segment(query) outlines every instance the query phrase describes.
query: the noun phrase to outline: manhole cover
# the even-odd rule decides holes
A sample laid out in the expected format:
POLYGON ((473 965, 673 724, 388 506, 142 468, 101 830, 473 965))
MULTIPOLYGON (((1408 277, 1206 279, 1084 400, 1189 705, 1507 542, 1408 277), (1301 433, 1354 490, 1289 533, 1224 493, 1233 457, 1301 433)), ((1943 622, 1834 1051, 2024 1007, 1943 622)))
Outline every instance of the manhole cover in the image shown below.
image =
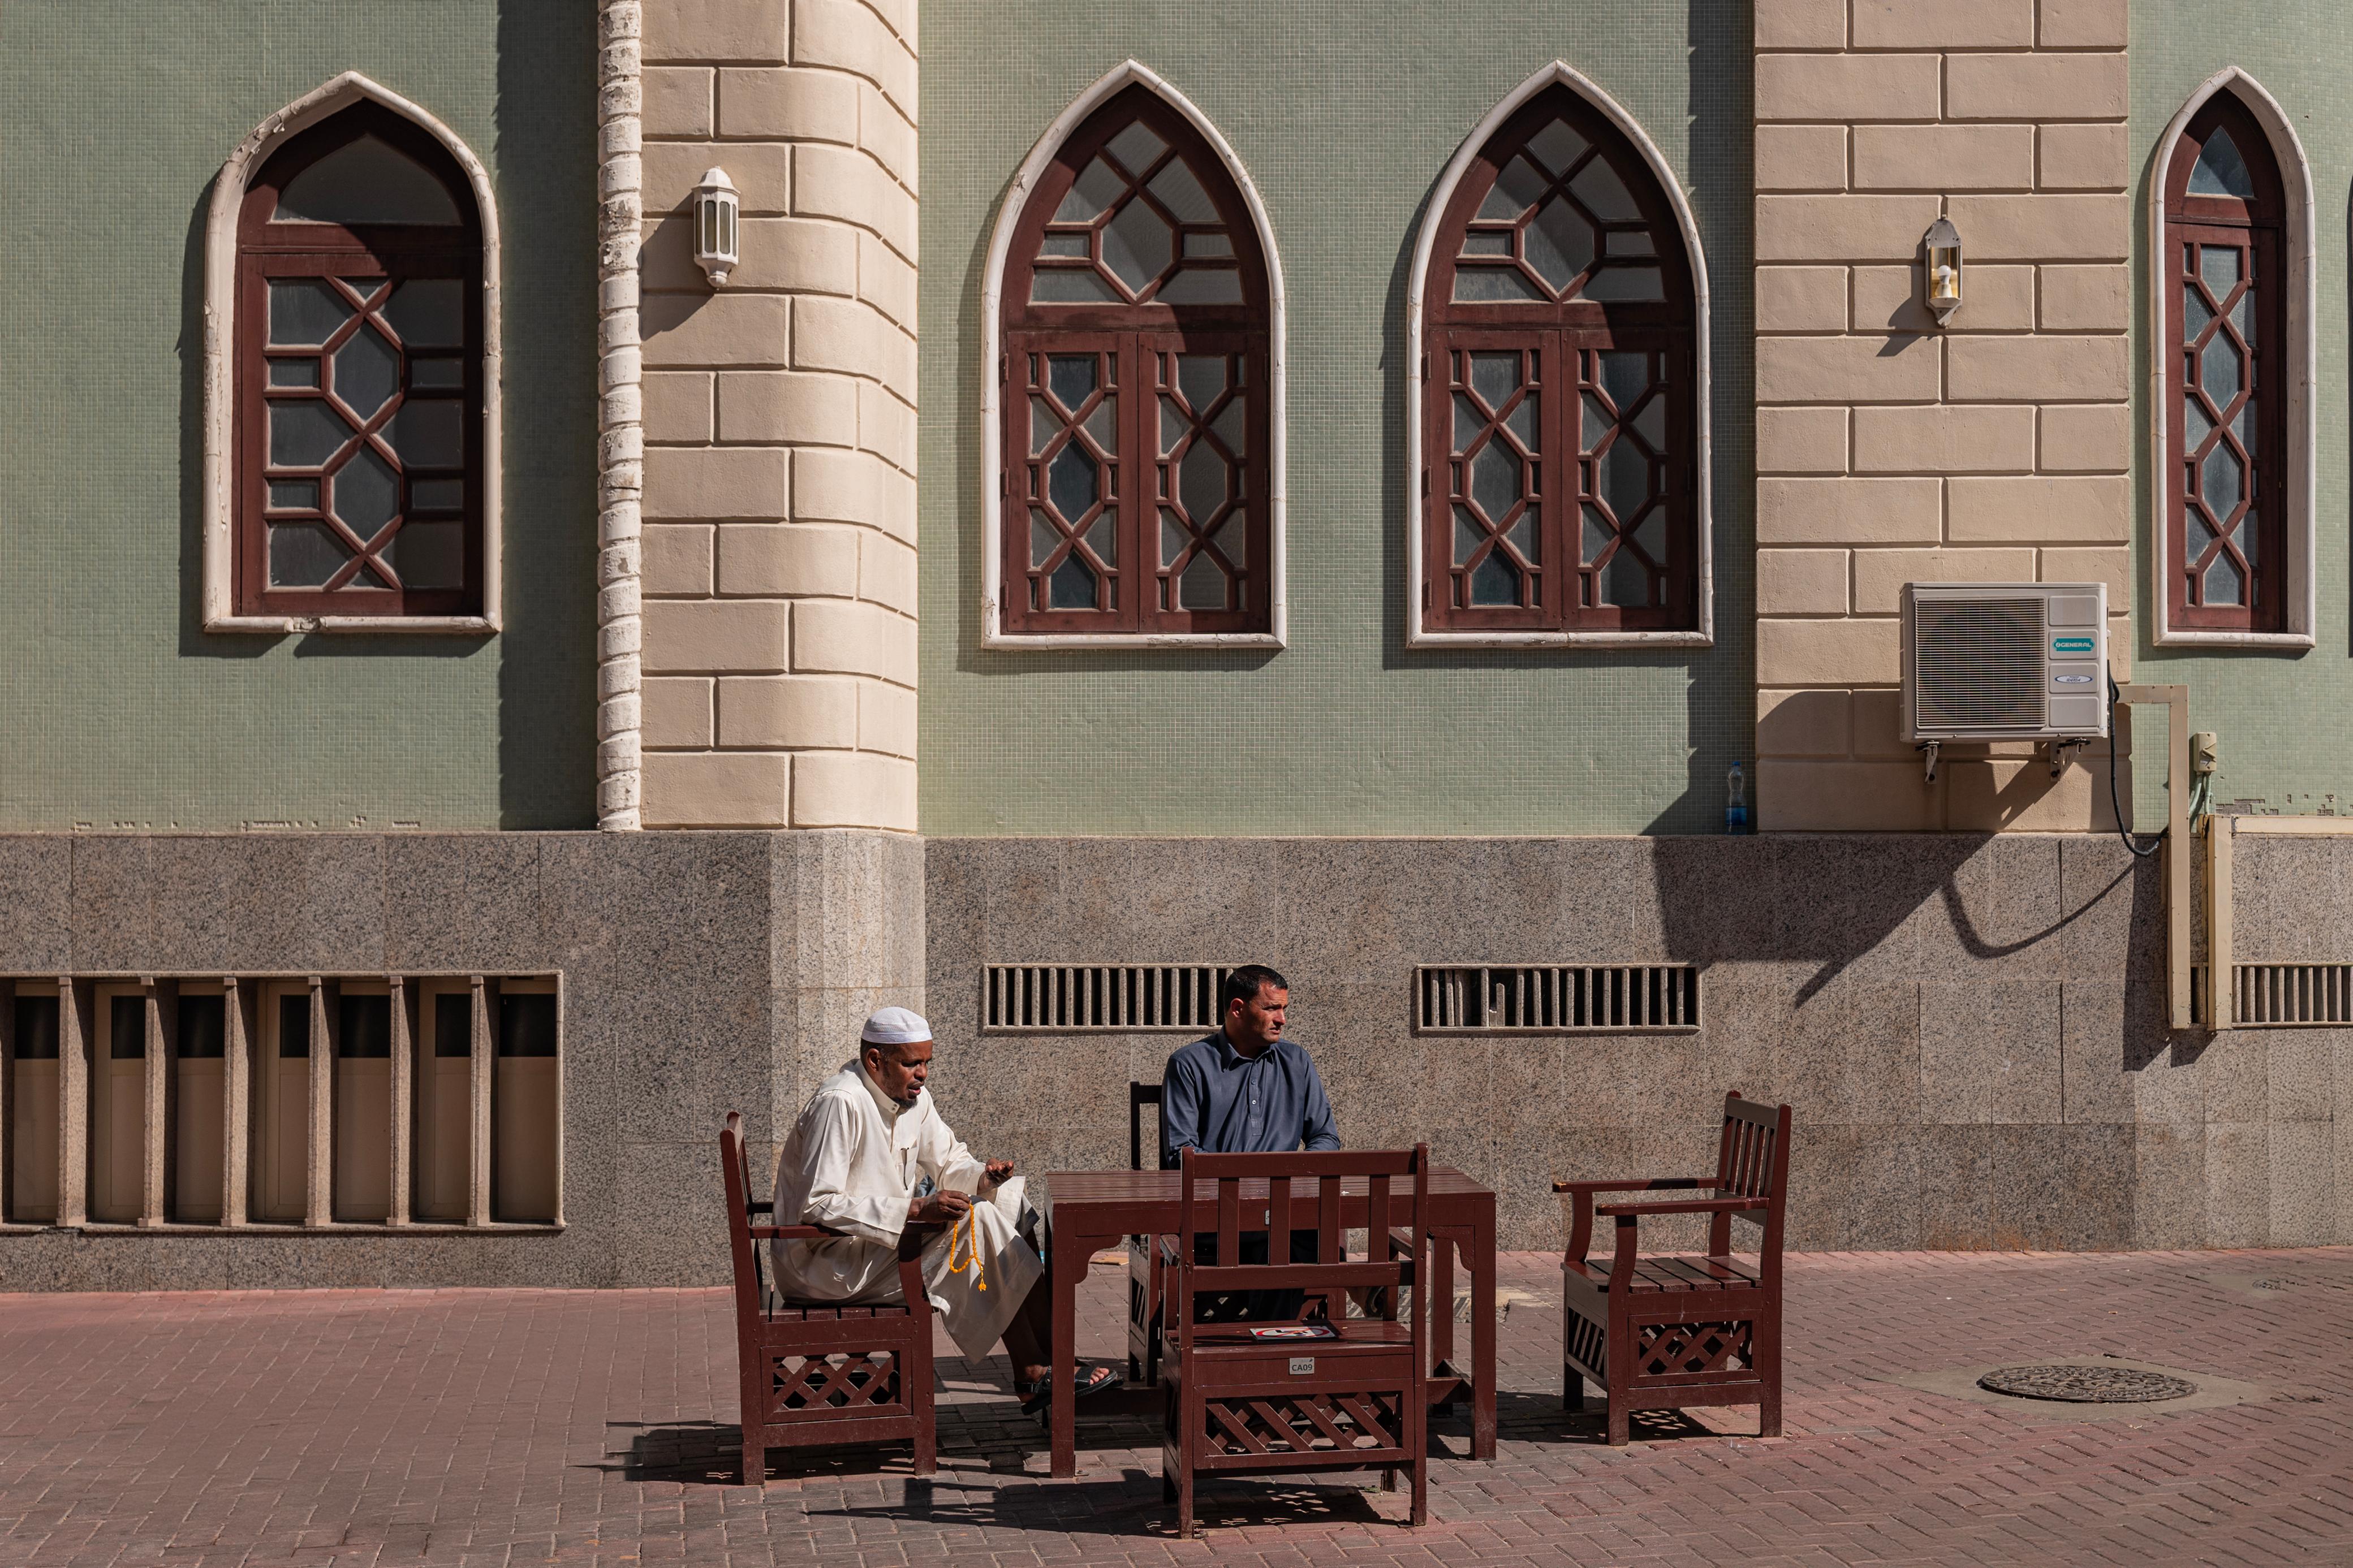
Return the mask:
POLYGON ((2031 1365, 1997 1369, 1979 1377, 1978 1385, 1989 1391, 2019 1397, 2077 1403, 2139 1403, 2177 1399, 2197 1393, 2197 1385, 2179 1377, 2120 1367, 2057 1365, 2031 1365))

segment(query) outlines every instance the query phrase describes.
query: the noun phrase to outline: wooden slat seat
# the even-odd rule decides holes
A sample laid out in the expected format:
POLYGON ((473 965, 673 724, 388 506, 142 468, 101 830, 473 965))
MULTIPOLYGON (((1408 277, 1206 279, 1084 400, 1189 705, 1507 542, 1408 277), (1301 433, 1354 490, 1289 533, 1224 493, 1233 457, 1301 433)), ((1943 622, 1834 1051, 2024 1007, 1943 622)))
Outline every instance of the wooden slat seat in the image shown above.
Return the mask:
POLYGON ((1570 1239, 1564 1259, 1564 1405, 1580 1410, 1586 1375, 1607 1390, 1609 1442, 1615 1447, 1630 1442, 1631 1411, 1748 1403, 1758 1405, 1760 1436, 1778 1436, 1781 1427, 1781 1258, 1791 1110, 1743 1101, 1736 1089, 1726 1095, 1715 1176, 1556 1182, 1574 1204, 1570 1239), (1698 1255, 1642 1255, 1637 1228, 1642 1216, 1688 1214, 1709 1215, 1708 1251, 1698 1255), (1734 1219, 1757 1225, 1763 1233, 1753 1262, 1730 1251, 1734 1219), (1614 1221, 1617 1245, 1607 1263, 1588 1255, 1596 1215, 1614 1221), (1679 1194, 1661 1200, 1595 1202, 1600 1194, 1679 1194))
POLYGON ((853 1306, 777 1300, 765 1280, 760 1247, 773 1240, 816 1240, 832 1234, 813 1226, 754 1225, 753 1215, 769 1214, 770 1205, 748 1199, 749 1176, 739 1114, 730 1111, 721 1133, 722 1163, 727 1193, 736 1309, 744 1473, 746 1485, 765 1485, 768 1447, 913 1439, 914 1474, 932 1475, 935 1467, 931 1312, 921 1278, 920 1249, 924 1236, 912 1225, 902 1239, 898 1266, 902 1301, 853 1306))
POLYGON ((1193 1352, 1198 1358, 1240 1351, 1258 1355, 1280 1352, 1303 1357, 1343 1353, 1363 1347, 1388 1348, 1411 1344, 1411 1332, 1408 1324, 1382 1319, 1348 1319, 1325 1324, 1335 1331, 1332 1338, 1307 1340, 1265 1340, 1253 1337, 1252 1330, 1266 1325, 1250 1323, 1198 1325, 1193 1337, 1193 1352))

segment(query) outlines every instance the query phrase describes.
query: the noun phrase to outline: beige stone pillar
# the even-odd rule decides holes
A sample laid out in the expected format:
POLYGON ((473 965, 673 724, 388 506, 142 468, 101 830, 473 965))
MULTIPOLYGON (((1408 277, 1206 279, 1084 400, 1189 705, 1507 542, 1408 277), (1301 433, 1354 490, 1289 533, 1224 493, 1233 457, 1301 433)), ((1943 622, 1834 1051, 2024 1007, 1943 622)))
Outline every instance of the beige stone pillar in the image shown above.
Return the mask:
POLYGON ((413 1188, 414 1102, 418 1063, 417 1057, 420 1033, 417 1026, 417 992, 400 975, 388 976, 390 1027, 388 1087, 389 1151, 390 1167, 386 1224, 396 1226, 410 1224, 413 1188))
POLYGON ((646 826, 915 828, 916 38, 912 0, 647 0, 644 21, 642 332, 644 363, 643 764, 646 826), (715 289, 691 259, 691 190, 711 167, 723 168, 741 195, 740 264, 715 289))
POLYGON ((474 1226, 488 1226, 492 1218, 491 1162, 492 1096, 495 1059, 493 1034, 497 996, 496 983, 480 975, 471 979, 471 1010, 468 1156, 469 1198, 466 1224, 474 1226))
POLYGON ((93 984, 61 975, 58 982, 59 1025, 58 1226, 80 1226, 88 1222, 90 1043, 95 1008, 93 984))
POLYGON ((224 1012, 222 1222, 225 1226, 242 1226, 248 1223, 250 1184, 251 1099, 255 1081, 253 1043, 257 1036, 254 1013, 261 987, 242 985, 236 976, 223 977, 224 1012))
POLYGON ((305 1226, 323 1226, 332 1222, 334 1110, 333 1079, 339 1021, 340 991, 320 976, 309 977, 310 1022, 308 1069, 309 1092, 305 1226))
POLYGON ((136 1223, 142 1227, 159 1226, 170 1221, 170 1189, 174 1151, 173 1098, 176 1047, 176 984, 143 976, 140 982, 142 997, 144 1034, 142 1205, 136 1223))
POLYGON ((2126 0, 1756 0, 1758 809, 1767 829, 2082 829, 2110 823, 2104 747, 2055 781, 2026 748, 1948 748, 1931 786, 1898 724, 1900 595, 1906 581, 2106 581, 2117 678, 2130 672, 2129 207, 2126 0), (1955 223, 1964 244, 1964 305, 1941 331, 1921 304, 1920 239, 1940 215, 1955 223))

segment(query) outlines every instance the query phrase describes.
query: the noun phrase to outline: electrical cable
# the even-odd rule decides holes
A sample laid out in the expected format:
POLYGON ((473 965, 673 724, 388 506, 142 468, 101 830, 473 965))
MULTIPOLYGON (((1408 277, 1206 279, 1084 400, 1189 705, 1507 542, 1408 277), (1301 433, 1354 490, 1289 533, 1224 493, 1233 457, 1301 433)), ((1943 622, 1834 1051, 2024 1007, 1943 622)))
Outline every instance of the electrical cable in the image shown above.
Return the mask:
POLYGON ((2107 675, 2107 685, 2111 708, 2111 763, 2109 771, 2109 791, 2120 837, 2129 851, 2137 858, 2147 858, 2155 854, 2162 847, 2170 828, 2152 836, 2146 847, 2137 842, 2121 804, 2117 783, 2118 763, 2116 748, 2117 727, 2116 721, 2116 711, 2121 702, 2121 693, 2111 670, 2107 675))

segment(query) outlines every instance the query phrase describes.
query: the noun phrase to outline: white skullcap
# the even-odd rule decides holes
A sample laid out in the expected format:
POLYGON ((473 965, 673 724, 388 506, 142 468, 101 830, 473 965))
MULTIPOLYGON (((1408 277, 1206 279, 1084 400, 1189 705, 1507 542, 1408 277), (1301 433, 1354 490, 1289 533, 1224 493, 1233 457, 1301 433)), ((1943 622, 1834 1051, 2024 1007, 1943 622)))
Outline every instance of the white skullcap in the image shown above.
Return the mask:
POLYGON ((924 1018, 909 1009, 887 1005, 870 1016, 861 1031, 861 1041, 872 1044, 899 1045, 927 1041, 933 1038, 930 1026, 924 1018))

